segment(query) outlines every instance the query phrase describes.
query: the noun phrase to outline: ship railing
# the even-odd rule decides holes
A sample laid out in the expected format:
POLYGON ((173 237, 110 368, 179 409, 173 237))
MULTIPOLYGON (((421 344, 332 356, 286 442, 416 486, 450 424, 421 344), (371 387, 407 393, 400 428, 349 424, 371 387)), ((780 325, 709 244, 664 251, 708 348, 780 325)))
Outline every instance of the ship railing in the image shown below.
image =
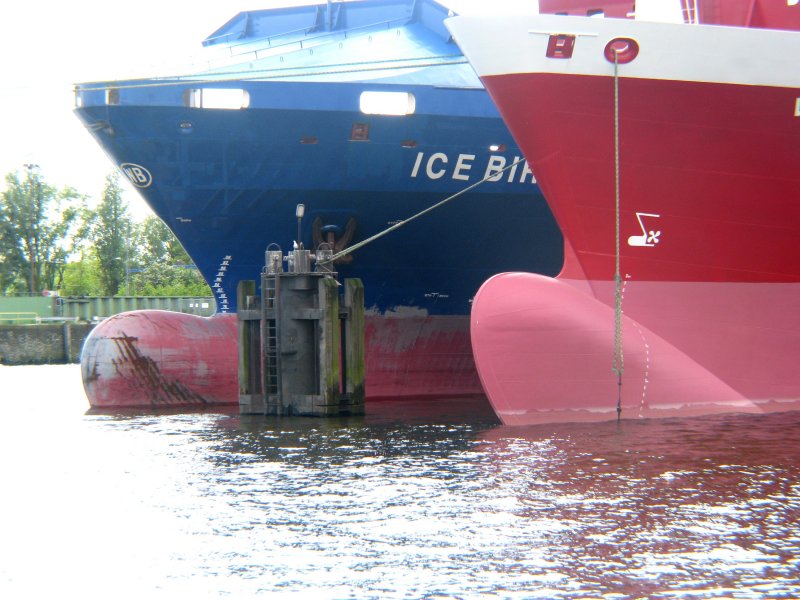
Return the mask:
POLYGON ((394 26, 407 24, 410 17, 406 16, 371 23, 339 31, 333 31, 312 35, 306 34, 304 38, 281 41, 281 38, 301 32, 309 31, 309 27, 299 29, 254 40, 228 45, 230 58, 244 58, 252 54, 256 60, 266 56, 258 54, 265 51, 273 51, 269 54, 274 54, 276 50, 283 51, 295 45, 300 49, 305 49, 312 45, 317 46, 323 43, 340 39, 348 39, 348 35, 357 34, 370 30, 390 29, 394 26), (255 48, 241 49, 254 44, 263 44, 255 48))
MULTIPOLYGON (((274 38, 279 38, 300 33, 305 34, 314 26, 305 26, 303 27, 272 34, 266 37, 268 41, 274 38)), ((206 39, 205 42, 208 42, 208 46, 211 46, 219 40, 223 40, 225 38, 237 37, 241 38, 241 34, 237 33, 227 33, 219 36, 211 37, 206 39)), ((246 41, 238 43, 234 41, 227 41, 226 44, 229 49, 237 46, 246 45, 253 42, 251 41, 246 41)), ((260 40, 265 38, 260 37, 255 39, 260 40)))
MULTIPOLYGON (((393 25, 403 25, 409 22, 410 17, 398 17, 340 31, 327 32, 300 39, 287 40, 277 44, 277 39, 280 35, 272 35, 265 39, 261 38, 229 46, 207 46, 202 52, 182 62, 182 66, 177 64, 169 65, 163 64, 161 69, 180 70, 190 68, 210 71, 227 67, 245 61, 249 55, 258 60, 287 53, 294 44, 297 51, 314 48, 329 42, 348 39, 348 37, 371 29, 376 32, 391 29, 393 25), (241 49, 250 46, 246 51, 241 49), (251 46, 259 44, 256 48, 251 46)), ((162 76, 154 78, 166 81, 194 80, 199 77, 203 78, 214 73, 198 72, 192 75, 170 76, 162 76)), ((152 75, 144 75, 140 77, 153 79, 152 75)))
POLYGON ((682 10, 685 24, 700 24, 700 12, 697 0, 681 0, 682 10))
POLYGON ((633 13, 628 13, 628 17, 632 16, 637 20, 670 23, 681 23, 695 25, 707 20, 708 13, 716 11, 718 7, 716 3, 719 0, 637 0, 633 13), (704 14, 701 20, 701 9, 704 14))

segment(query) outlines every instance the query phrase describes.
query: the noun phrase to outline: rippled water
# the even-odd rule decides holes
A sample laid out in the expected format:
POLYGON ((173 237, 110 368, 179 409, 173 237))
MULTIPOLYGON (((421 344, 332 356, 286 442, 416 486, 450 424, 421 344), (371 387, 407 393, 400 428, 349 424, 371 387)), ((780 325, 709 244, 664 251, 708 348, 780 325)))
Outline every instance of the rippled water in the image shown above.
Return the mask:
POLYGON ((277 597, 352 598, 797 598, 800 586, 800 413, 518 428, 500 427, 483 401, 370 405, 367 417, 342 420, 242 418, 237 414, 88 414, 77 366, 0 367, 0 454, 3 474, 0 495, 0 598, 136 598, 277 597))

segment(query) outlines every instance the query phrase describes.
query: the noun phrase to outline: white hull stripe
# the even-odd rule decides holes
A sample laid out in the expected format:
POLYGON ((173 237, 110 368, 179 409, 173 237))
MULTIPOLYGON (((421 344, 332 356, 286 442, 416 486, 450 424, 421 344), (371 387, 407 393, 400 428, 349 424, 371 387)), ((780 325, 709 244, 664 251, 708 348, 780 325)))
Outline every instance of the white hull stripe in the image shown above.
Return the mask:
POLYGON ((622 19, 603 19, 546 15, 505 15, 493 17, 457 17, 446 20, 446 24, 480 77, 521 73, 548 73, 574 75, 613 76, 614 66, 603 56, 606 43, 616 38, 632 38, 639 44, 640 52, 634 61, 620 66, 620 77, 780 87, 800 87, 800 32, 703 25, 692 25, 645 22, 622 19), (572 58, 548 58, 546 54, 550 35, 576 35, 572 58))

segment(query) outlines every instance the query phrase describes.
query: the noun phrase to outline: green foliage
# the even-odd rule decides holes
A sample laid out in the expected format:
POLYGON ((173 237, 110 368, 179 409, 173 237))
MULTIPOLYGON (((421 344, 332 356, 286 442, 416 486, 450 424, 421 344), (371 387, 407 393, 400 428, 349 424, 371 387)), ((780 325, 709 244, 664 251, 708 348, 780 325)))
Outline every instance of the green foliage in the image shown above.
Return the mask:
POLYGON ((144 220, 140 227, 141 237, 142 261, 145 266, 158 263, 165 263, 173 265, 184 265, 191 264, 192 260, 169 228, 156 215, 151 215, 144 220))
POLYGON ((68 263, 64 271, 61 287, 59 291, 62 296, 99 296, 103 295, 103 290, 100 273, 101 269, 100 264, 92 251, 87 253, 82 253, 79 260, 68 263))
POLYGON ((78 229, 84 198, 71 188, 66 188, 59 192, 43 180, 35 165, 26 165, 26 176, 22 180, 17 172, 6 175, 6 189, 0 196, 0 288, 6 292, 18 292, 27 291, 33 293, 57 288, 60 284, 62 274, 68 258, 80 241, 78 229))
POLYGON ((138 248, 137 263, 142 267, 130 275, 130 285, 132 292, 141 295, 164 296, 211 296, 212 292, 196 268, 191 268, 192 260, 171 231, 156 215, 148 216, 136 229, 135 236, 138 248))
POLYGON ((128 212, 128 204, 122 197, 122 191, 119 185, 119 175, 114 173, 107 176, 102 200, 91 220, 90 228, 95 254, 100 266, 99 275, 103 295, 113 296, 119 293, 126 279, 126 271, 130 264, 130 248, 133 224, 128 212))
POLYGON ((109 296, 126 294, 157 296, 213 296, 212 292, 175 236, 157 216, 149 216, 141 223, 133 222, 116 173, 108 175, 101 201, 96 209, 87 208, 85 198, 69 187, 59 192, 43 181, 35 166, 26 166, 26 177, 22 180, 16 172, 6 176, 7 189, 0 196, 0 294, 59 289, 63 296, 109 296))
POLYGON ((212 296, 210 288, 196 269, 179 266, 156 263, 151 263, 140 272, 132 275, 131 280, 131 287, 135 290, 137 295, 152 296, 212 296))

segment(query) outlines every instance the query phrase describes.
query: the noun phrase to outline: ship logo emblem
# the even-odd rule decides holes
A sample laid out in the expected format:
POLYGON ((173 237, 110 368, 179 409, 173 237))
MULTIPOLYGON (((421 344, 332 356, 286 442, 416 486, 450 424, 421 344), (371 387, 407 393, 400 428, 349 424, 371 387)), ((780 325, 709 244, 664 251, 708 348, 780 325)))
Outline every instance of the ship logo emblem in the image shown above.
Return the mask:
POLYGON ((152 184, 153 178, 151 173, 143 166, 132 163, 123 163, 119 165, 121 170, 133 185, 138 188, 147 188, 152 184))
POLYGON ((636 215, 642 234, 630 236, 627 242, 629 246, 636 247, 651 247, 656 245, 660 242, 661 230, 654 229, 648 229, 644 222, 644 218, 651 219, 655 219, 660 218, 660 215, 654 214, 637 212, 636 215))

